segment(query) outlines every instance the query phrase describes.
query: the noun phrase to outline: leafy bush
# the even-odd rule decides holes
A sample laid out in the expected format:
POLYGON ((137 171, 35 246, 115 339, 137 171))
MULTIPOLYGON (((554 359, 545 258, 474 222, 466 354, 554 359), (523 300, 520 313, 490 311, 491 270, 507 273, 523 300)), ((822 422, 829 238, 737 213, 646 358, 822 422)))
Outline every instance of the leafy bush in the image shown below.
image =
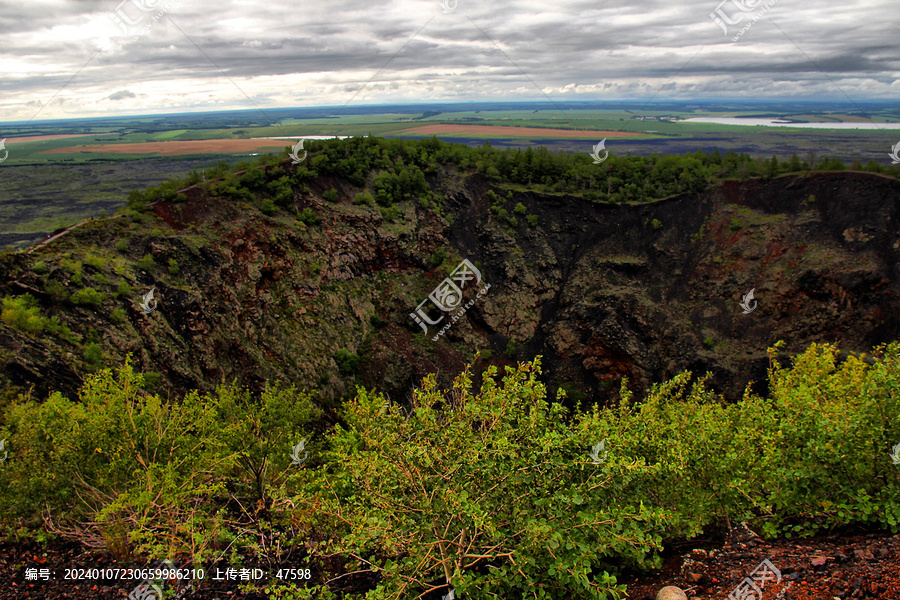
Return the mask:
POLYGON ((367 191, 357 193, 352 202, 355 205, 365 205, 374 206, 375 201, 371 193, 367 191))
POLYGON ((59 264, 71 274, 70 281, 77 285, 81 284, 83 277, 83 265, 81 261, 68 259, 62 259, 59 264))
MULTIPOLYGON (((501 379, 495 367, 488 367, 475 387, 467 370, 446 390, 428 375, 405 409, 360 386, 326 441, 308 444, 298 465, 298 442, 314 440, 309 426, 321 415, 307 394, 272 383, 258 397, 234 384, 168 401, 144 392, 146 380, 127 363, 115 373, 107 370, 88 376, 76 403, 56 393, 40 403, 24 397, 4 409, 1 422, 11 451, 0 479, 0 525, 8 535, 25 527, 49 527, 54 534, 97 545, 129 544, 156 557, 189 554, 196 562, 209 558, 215 545, 270 559, 273 551, 316 540, 304 550, 311 560, 340 557, 346 571, 366 569, 379 575, 367 598, 398 600, 455 588, 460 597, 521 598, 539 592, 544 599, 589 600, 620 597, 623 591, 613 574, 617 569, 658 567, 663 544, 744 520, 767 535, 809 535, 823 528, 862 523, 900 532, 900 473, 889 453, 900 437, 900 344, 892 343, 865 357, 847 356, 830 345, 814 345, 787 365, 777 344, 770 352, 768 398, 746 390, 740 403, 726 403, 707 387, 707 379, 686 372, 654 387, 637 403, 623 381, 617 406, 587 408, 548 400, 537 360, 508 369, 501 379)), ((34 299, 5 297, 2 304, 35 322, 34 299)), ((360 358, 345 348, 333 356, 344 374, 356 372, 360 358)), ((86 332, 85 360, 102 362, 97 333, 86 332)), ((272 592, 284 598, 313 596, 313 587, 301 592, 284 587, 272 592)))
POLYGON ((266 198, 261 201, 260 207, 260 211, 267 216, 271 216, 277 213, 278 209, 275 204, 274 200, 270 198, 266 198))
POLYGON ((383 219, 387 222, 392 223, 396 221, 403 214, 401 210, 394 206, 390 206, 385 208, 381 208, 380 211, 383 219))
POLYGON ((516 214, 521 215, 526 215, 527 213, 527 209, 525 205, 520 202, 515 205, 513 212, 516 214))
POLYGON ((770 371, 771 400, 779 416, 778 468, 769 485, 773 510, 779 515, 771 525, 770 532, 811 534, 823 528, 862 522, 876 524, 895 532, 900 531, 900 469, 893 465, 888 452, 900 439, 900 344, 895 343, 875 349, 871 365, 862 357, 844 355, 832 344, 814 345, 793 359, 791 369, 779 365, 780 343, 769 351, 772 364, 770 371))
POLYGON ((434 269, 441 266, 449 257, 449 253, 446 248, 442 247, 438 247, 429 259, 427 264, 430 269, 434 269))
POLYGON ((124 238, 120 238, 115 245, 116 250, 120 253, 124 253, 128 251, 129 247, 128 241, 124 238))
POLYGON ((156 263, 152 255, 148 253, 136 262, 136 265, 141 269, 145 271, 152 272, 156 269, 156 263))
POLYGON ((36 274, 44 274, 48 272, 48 267, 45 261, 38 261, 33 264, 32 271, 36 274))
POLYGON ((307 225, 319 225, 322 220, 312 209, 307 207, 298 213, 297 219, 307 225))
POLYGON ((120 296, 128 296, 132 293, 132 289, 128 282, 124 279, 120 279, 117 285, 117 294, 120 296))
POLYGON ((168 262, 168 272, 171 276, 175 276, 179 275, 180 271, 180 267, 178 263, 174 258, 170 258, 168 262))
POLYGON ((28 293, 18 297, 4 296, 2 300, 2 312, 0 316, 5 323, 20 331, 35 333, 43 331, 46 325, 47 319, 40 314, 40 309, 35 298, 28 293))
POLYGON ((338 194, 337 189, 331 188, 324 192, 322 196, 323 200, 330 202, 338 202, 338 194))
POLYGON ((568 414, 563 405, 547 403, 536 364, 509 370, 501 385, 495 384, 496 367, 487 368, 479 394, 472 396, 468 372, 456 379, 453 390, 442 396, 432 375, 415 394, 408 412, 361 388, 346 410, 346 427, 336 427, 329 457, 340 468, 331 479, 330 495, 322 497, 322 511, 340 515, 352 525, 348 535, 328 550, 348 550, 374 565, 382 580, 367 597, 385 599, 415 598, 427 589, 421 582, 439 581, 436 586, 453 586, 460 597, 524 597, 538 587, 544 598, 604 598, 625 591, 607 571, 610 557, 623 556, 636 565, 646 563, 648 550, 660 542, 649 530, 665 520, 664 510, 640 505, 624 493, 631 478, 651 475, 654 467, 620 461, 609 467, 591 464, 582 450, 598 433, 593 415, 581 415, 573 426, 566 425, 568 414))
POLYGON ((535 214, 531 214, 526 216, 526 221, 529 227, 533 228, 537 226, 539 222, 539 216, 535 214))
POLYGON ((105 300, 105 295, 94 288, 87 287, 78 290, 72 294, 71 301, 75 304, 83 306, 99 306, 105 300))
POLYGON ((359 363, 359 356, 346 349, 339 349, 333 356, 333 358, 337 364, 340 373, 346 376, 355 375, 358 369, 359 363))
POLYGON ((100 366, 102 364, 103 356, 103 352, 101 346, 96 343, 88 343, 84 349, 84 359, 90 366, 95 368, 100 366))
POLYGON ((102 257, 91 253, 87 253, 84 258, 84 263, 94 268, 99 270, 105 267, 107 261, 102 257))
POLYGON ((121 307, 117 307, 117 308, 113 310, 110 314, 111 319, 116 322, 123 323, 127 320, 127 316, 125 312, 121 307))
POLYGON ((76 403, 55 392, 44 403, 24 399, 7 409, 4 419, 16 457, 4 465, 4 476, 0 481, 0 511, 4 528, 41 525, 43 515, 50 515, 50 529, 66 537, 87 543, 110 546, 113 537, 122 535, 139 550, 160 558, 185 553, 198 563, 210 558, 214 543, 239 541, 235 531, 240 528, 252 539, 272 539, 271 524, 247 520, 248 513, 229 517, 221 507, 227 503, 239 506, 260 501, 275 513, 284 509, 283 495, 272 489, 283 486, 292 461, 290 448, 302 439, 311 440, 309 424, 321 415, 307 395, 279 385, 268 385, 258 399, 236 385, 222 385, 212 394, 190 393, 181 400, 164 400, 142 391, 144 380, 127 362, 115 374, 108 369, 87 377, 76 403))

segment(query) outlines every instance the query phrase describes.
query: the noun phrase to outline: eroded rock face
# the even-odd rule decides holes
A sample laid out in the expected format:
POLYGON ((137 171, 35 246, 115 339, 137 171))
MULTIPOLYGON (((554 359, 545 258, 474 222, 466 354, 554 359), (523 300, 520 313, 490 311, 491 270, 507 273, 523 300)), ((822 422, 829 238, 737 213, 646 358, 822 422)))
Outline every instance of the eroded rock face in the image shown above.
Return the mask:
POLYGON ((323 222, 304 226, 286 212, 267 217, 248 204, 243 207, 193 190, 186 204, 154 206, 160 220, 135 226, 122 219, 97 220, 29 255, 3 258, 0 293, 9 296, 33 290, 45 315, 58 315, 80 339, 78 345, 47 334, 30 335, 0 323, 2 385, 10 389, 62 390, 72 395, 87 369, 81 347, 89 338, 99 342, 110 366, 132 353, 138 369, 160 373, 162 388, 176 394, 189 388, 207 389, 232 378, 256 388, 267 379, 282 379, 335 400, 354 393, 354 382, 375 387, 399 401, 431 371, 446 383, 480 350, 490 349, 495 364, 542 355, 547 382, 600 402, 615 395, 624 376, 639 397, 649 385, 687 369, 713 373, 712 384, 731 399, 739 398, 749 380, 762 392, 767 365, 766 348, 781 339, 793 353, 815 342, 837 342, 845 350, 862 351, 900 336, 898 281, 900 181, 872 174, 842 172, 726 183, 709 191, 641 205, 601 205, 581 198, 515 192, 509 208, 520 202, 539 220, 533 228, 520 218, 515 230, 491 214, 487 179, 442 172, 428 181, 444 204, 443 216, 408 201, 394 222, 385 221, 377 209, 349 203, 356 190, 336 180, 317 181, 310 194, 296 194, 299 208, 312 208, 323 222), (436 343, 409 316, 419 303, 466 257, 478 266, 490 288, 436 343), (85 268, 85 283, 108 293, 100 307, 81 307, 44 291, 52 279, 73 287, 59 264, 63 251, 78 255, 90 247, 133 262, 149 253, 159 267, 151 271, 117 265, 111 257, 106 268, 85 268), (342 349, 362 356, 356 375, 340 369, 334 355, 342 349), (136 306, 138 295, 155 286, 159 308, 146 316, 136 306), (130 281, 134 298, 111 298, 120 278, 130 281), (321 202, 321 191, 338 188, 340 202, 321 202), (36 259, 50 265, 48 276, 29 270, 36 259), (442 247, 452 254, 437 268, 431 260, 442 247), (110 317, 115 307, 126 311, 125 322, 110 317), (180 266, 176 276, 164 269, 171 259, 180 266), (118 239, 128 240, 128 251, 115 250, 118 239), (752 288, 749 313, 740 304, 752 288))

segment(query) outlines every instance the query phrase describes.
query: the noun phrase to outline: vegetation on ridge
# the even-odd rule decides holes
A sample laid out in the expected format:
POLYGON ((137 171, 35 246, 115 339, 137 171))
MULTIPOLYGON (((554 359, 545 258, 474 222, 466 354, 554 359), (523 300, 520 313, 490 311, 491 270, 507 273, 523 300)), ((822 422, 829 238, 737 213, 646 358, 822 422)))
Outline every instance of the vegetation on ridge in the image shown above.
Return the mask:
MULTIPOLYGON (((239 201, 251 201, 255 192, 267 193, 272 204, 286 208, 291 203, 290 184, 292 180, 304 186, 320 175, 336 177, 354 186, 370 190, 376 202, 384 209, 404 200, 416 199, 426 207, 435 199, 426 182, 426 177, 438 174, 439 166, 454 166, 460 170, 480 173, 497 182, 544 192, 579 194, 604 202, 641 202, 682 193, 703 191, 714 181, 731 178, 770 177, 813 170, 838 171, 846 168, 842 161, 825 157, 812 163, 803 161, 795 154, 787 160, 753 158, 744 153, 696 152, 683 155, 611 156, 598 166, 587 154, 552 153, 544 147, 500 151, 486 143, 478 148, 443 142, 435 138, 418 140, 385 139, 374 137, 356 137, 342 140, 317 140, 307 143, 310 158, 296 167, 291 175, 282 164, 283 156, 269 154, 259 157, 255 164, 242 162, 232 171, 226 163, 205 172, 202 177, 217 181, 210 186, 211 194, 239 201)), ((177 190, 201 182, 201 173, 194 173, 181 181, 171 181, 143 192, 135 191, 129 197, 129 206, 138 209, 158 200, 183 201, 177 190)), ((900 166, 884 167, 873 161, 866 165, 854 164, 851 168, 900 177, 900 166)), ((337 197, 328 191, 326 200, 335 201, 337 197)))

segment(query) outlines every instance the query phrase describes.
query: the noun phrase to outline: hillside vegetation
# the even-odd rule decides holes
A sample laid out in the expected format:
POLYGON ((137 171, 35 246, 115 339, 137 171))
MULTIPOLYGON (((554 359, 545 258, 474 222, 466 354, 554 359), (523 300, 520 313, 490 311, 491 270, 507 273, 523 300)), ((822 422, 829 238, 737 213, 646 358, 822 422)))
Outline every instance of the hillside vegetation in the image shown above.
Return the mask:
POLYGON ((786 364, 777 347, 770 349, 769 395, 758 395, 748 387, 740 401, 730 405, 687 371, 653 388, 643 402, 634 402, 626 382, 617 405, 568 408, 550 398, 539 378, 539 359, 500 373, 491 367, 475 382, 468 368, 444 392, 428 376, 407 407, 393 404, 378 392, 361 388, 341 410, 340 423, 328 426, 310 395, 272 382, 257 396, 233 384, 166 400, 144 391, 144 380, 129 364, 89 376, 76 401, 59 394, 14 402, 1 416, 10 458, 0 467, 0 521, 8 540, 62 536, 127 557, 132 553, 204 564, 225 557, 238 564, 311 569, 311 581, 266 585, 268 598, 341 598, 404 599, 455 588, 458 597, 618 599, 624 593, 615 576, 622 567, 658 568, 662 546, 744 520, 767 535, 797 536, 856 522, 900 531, 900 473, 889 452, 900 439, 900 347, 895 343, 862 357, 842 355, 833 345, 815 345, 786 364))

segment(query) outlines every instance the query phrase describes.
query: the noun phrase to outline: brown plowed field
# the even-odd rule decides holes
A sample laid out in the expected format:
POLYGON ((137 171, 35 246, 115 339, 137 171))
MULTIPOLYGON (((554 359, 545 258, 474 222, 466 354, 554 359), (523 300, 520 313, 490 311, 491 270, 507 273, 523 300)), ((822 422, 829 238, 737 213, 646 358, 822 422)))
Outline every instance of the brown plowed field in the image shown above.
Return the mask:
POLYGON ((211 139, 206 140, 172 141, 72 146, 64 148, 45 150, 40 154, 59 153, 78 153, 83 152, 104 153, 176 155, 238 153, 262 150, 280 150, 289 145, 288 141, 257 139, 211 139))
POLYGON ((585 138, 589 139, 600 138, 630 138, 647 137, 643 134, 613 131, 554 129, 548 128, 503 126, 489 125, 439 124, 432 124, 391 132, 395 134, 423 135, 474 136, 548 138, 585 138))

